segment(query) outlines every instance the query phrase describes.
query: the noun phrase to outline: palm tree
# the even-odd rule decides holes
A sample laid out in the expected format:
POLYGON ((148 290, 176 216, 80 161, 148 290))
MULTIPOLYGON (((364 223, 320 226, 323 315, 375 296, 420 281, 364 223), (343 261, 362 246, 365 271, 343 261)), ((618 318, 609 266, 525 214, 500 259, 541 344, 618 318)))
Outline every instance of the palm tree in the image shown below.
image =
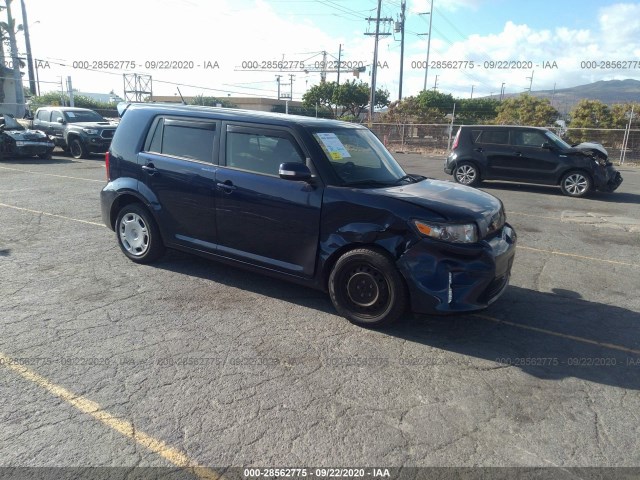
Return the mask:
MULTIPOLYGON (((15 113, 16 117, 20 118, 24 115, 25 109, 25 101, 20 68, 21 62, 18 56, 16 33, 22 30, 22 25, 16 25, 16 22, 11 13, 11 4, 12 0, 5 0, 5 7, 7 14, 7 22, 0 22, 0 30, 6 32, 9 42, 12 62, 12 72, 15 86, 16 98, 16 106, 15 113)), ((4 72, 8 72, 6 68, 3 68, 4 72)), ((2 83, 4 85, 4 77, 2 83)))

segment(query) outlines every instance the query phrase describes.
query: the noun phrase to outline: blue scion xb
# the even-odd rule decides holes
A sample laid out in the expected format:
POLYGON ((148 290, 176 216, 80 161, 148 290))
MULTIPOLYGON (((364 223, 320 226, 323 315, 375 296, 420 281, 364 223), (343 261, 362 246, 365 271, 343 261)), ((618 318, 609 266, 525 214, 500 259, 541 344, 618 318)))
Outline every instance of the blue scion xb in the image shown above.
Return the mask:
POLYGON ((327 291, 337 311, 355 324, 374 328, 399 319, 408 308, 417 313, 466 312, 485 308, 502 294, 508 285, 516 244, 516 233, 506 222, 504 207, 498 198, 473 188, 405 173, 377 138, 364 126, 331 120, 219 108, 153 104, 126 104, 106 159, 108 183, 101 192, 102 217, 106 225, 115 231, 120 250, 134 262, 149 263, 159 258, 166 248, 177 249, 327 291))

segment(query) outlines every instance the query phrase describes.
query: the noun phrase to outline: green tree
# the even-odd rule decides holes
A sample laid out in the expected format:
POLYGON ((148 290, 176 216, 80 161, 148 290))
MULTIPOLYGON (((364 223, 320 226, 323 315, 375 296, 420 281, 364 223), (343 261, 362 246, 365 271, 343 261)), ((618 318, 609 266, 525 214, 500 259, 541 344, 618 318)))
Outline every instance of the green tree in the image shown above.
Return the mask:
MULTIPOLYGON (((70 100, 68 95, 57 92, 48 92, 38 96, 31 97, 31 103, 32 107, 36 108, 40 106, 57 105, 69 105, 70 100)), ((79 108, 102 109, 114 109, 115 105, 107 102, 102 102, 95 100, 92 98, 81 95, 74 95, 74 106, 79 108)))
POLYGON ((468 125, 492 123, 495 120, 500 103, 497 99, 485 98, 477 98, 475 99, 457 99, 456 104, 455 121, 461 123, 468 125))
POLYGON ((320 84, 312 86, 303 96, 302 99, 304 106, 308 108, 324 107, 330 110, 333 118, 337 116, 337 106, 334 100, 334 94, 338 86, 336 82, 321 82, 320 84))
POLYGON ((506 99, 497 107, 497 115, 495 121, 496 124, 513 125, 542 126, 549 126, 553 124, 559 115, 558 111, 551 105, 548 99, 542 99, 526 94, 522 94, 519 96, 506 99))
MULTIPOLYGON (((368 107, 370 99, 370 88, 366 83, 353 80, 338 85, 337 82, 324 82, 312 87, 304 94, 302 99, 305 107, 315 109, 316 105, 330 110, 335 118, 346 118, 357 119, 364 110, 368 107)), ((375 107, 379 108, 385 106, 389 105, 389 92, 381 89, 376 89, 376 102, 375 107)))
POLYGON ((574 106, 570 113, 570 121, 569 126, 572 128, 612 128, 612 116, 608 106, 599 100, 595 100, 583 99, 574 106))
POLYGON ((238 106, 226 100, 215 97, 198 95, 187 103, 191 105, 212 106, 216 106, 219 104, 226 108, 236 108, 238 106))
POLYGON ((640 127, 640 103, 627 103, 623 104, 615 104, 610 107, 611 117, 611 124, 613 128, 626 128, 629 122, 629 118, 631 114, 632 107, 633 105, 633 118, 631 123, 631 127, 636 129, 640 127))

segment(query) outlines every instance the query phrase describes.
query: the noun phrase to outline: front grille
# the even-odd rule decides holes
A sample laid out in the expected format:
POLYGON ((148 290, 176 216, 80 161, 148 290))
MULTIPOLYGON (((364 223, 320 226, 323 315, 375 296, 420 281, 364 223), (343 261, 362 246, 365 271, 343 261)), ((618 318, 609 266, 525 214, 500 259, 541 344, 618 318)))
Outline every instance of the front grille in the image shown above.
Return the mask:
POLYGON ((101 136, 103 138, 109 139, 113 138, 115 131, 116 130, 111 129, 105 130, 107 129, 103 130, 102 129, 101 136))

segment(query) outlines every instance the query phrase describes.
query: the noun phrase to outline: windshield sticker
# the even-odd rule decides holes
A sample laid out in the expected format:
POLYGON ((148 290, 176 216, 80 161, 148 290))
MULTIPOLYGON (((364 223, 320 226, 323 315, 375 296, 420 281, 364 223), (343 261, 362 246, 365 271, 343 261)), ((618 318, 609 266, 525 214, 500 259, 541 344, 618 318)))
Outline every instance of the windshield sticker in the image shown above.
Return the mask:
POLYGON ((342 143, 334 133, 317 133, 316 135, 321 141, 325 147, 332 159, 339 160, 345 158, 351 157, 350 153, 346 149, 342 143))
POLYGON ((76 116, 75 115, 74 112, 70 111, 68 111, 66 112, 67 116, 72 117, 72 118, 76 116))

